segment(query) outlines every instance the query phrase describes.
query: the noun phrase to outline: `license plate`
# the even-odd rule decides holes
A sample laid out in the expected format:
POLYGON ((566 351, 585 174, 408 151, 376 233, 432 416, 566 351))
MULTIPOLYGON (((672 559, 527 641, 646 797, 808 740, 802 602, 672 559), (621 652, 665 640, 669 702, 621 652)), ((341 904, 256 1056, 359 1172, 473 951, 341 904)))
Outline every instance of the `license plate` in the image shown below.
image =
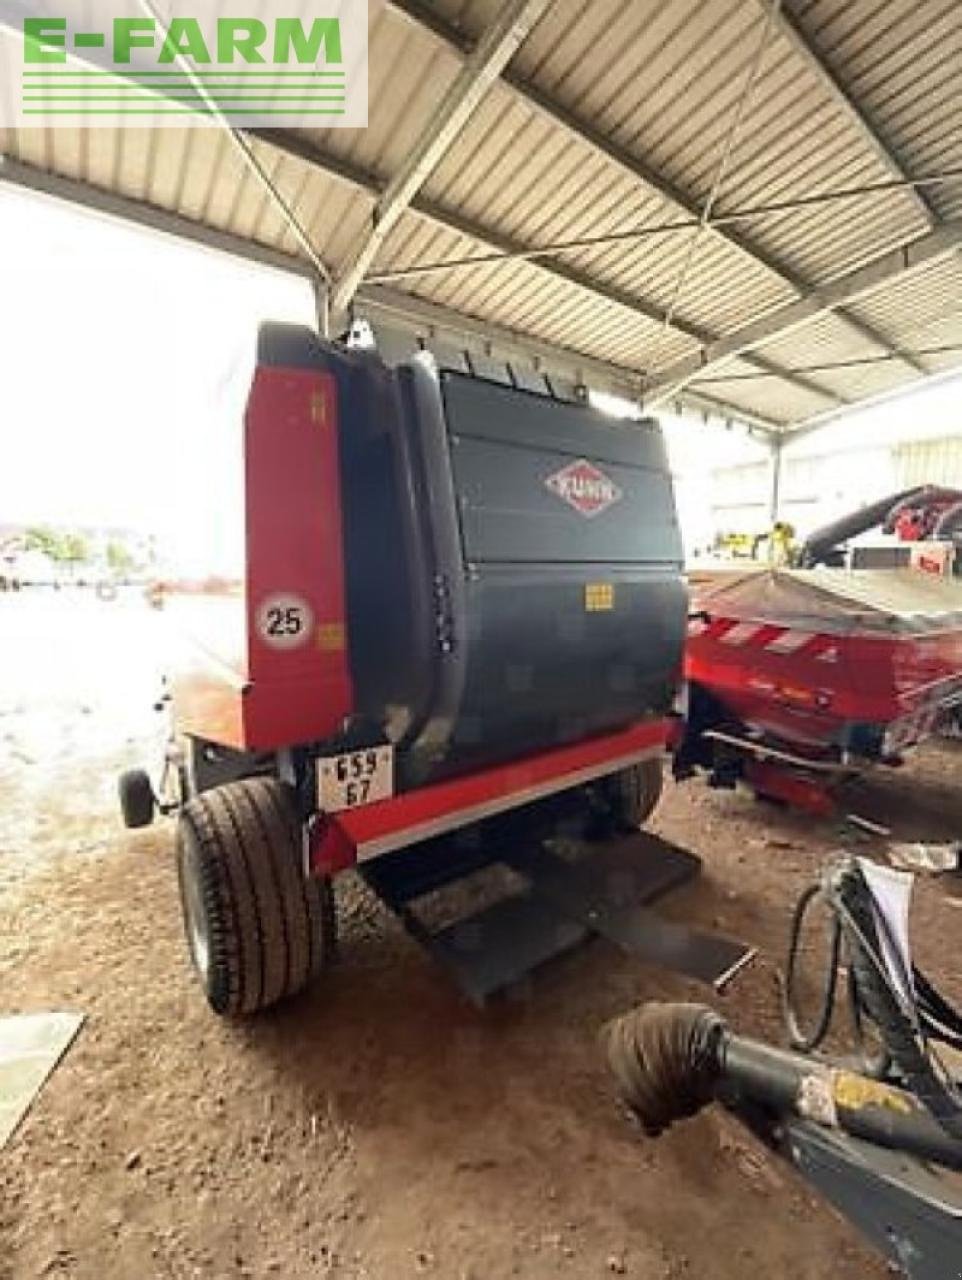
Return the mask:
POLYGON ((389 798, 394 794, 394 747, 389 745, 357 750, 319 759, 317 763, 319 803, 323 812, 338 812, 389 798))

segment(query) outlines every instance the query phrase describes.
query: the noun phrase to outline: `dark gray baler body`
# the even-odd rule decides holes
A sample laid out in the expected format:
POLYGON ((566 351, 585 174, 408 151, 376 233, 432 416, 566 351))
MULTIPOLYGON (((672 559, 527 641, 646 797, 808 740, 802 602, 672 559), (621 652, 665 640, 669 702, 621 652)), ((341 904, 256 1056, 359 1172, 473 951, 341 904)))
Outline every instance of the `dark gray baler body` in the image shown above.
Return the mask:
POLYGON ((426 355, 392 369, 371 353, 353 352, 321 342, 307 330, 269 324, 261 330, 259 362, 328 370, 337 382, 350 655, 357 711, 397 742, 402 786, 411 786, 621 727, 668 709, 681 666, 687 604, 674 499, 662 435, 656 424, 619 422, 587 407, 435 367, 426 355), (573 504, 562 495, 568 470, 575 467, 574 489, 584 488, 586 463, 589 506, 573 504))

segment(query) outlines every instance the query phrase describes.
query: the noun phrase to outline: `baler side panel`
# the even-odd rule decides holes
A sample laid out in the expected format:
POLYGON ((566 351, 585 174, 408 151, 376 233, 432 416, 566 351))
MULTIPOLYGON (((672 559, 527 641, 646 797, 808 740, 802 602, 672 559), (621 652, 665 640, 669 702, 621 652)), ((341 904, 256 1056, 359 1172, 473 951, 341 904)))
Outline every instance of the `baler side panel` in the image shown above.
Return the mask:
POLYGON ((296 370, 332 379, 337 400, 341 512, 349 654, 356 717, 369 726, 382 729, 396 743, 415 735, 430 709, 436 650, 432 620, 431 551, 421 465, 411 456, 416 442, 404 428, 405 381, 372 353, 331 344, 303 326, 270 323, 261 327, 257 360, 263 368, 296 370))
POLYGON ((353 704, 347 645, 338 450, 338 406, 334 379, 325 372, 259 365, 255 375, 246 418, 246 490, 249 683, 244 702, 245 737, 248 748, 264 750, 323 739, 337 733, 353 704))
POLYGON ((652 424, 617 424, 583 405, 566 404, 448 372, 441 380, 464 562, 467 665, 458 718, 451 732, 449 754, 462 767, 481 761, 493 742, 508 740, 521 752, 612 730, 669 708, 680 669, 687 599, 680 573, 682 554, 668 465, 660 432, 652 424), (558 477, 575 477, 568 490, 558 477))
POLYGON ((417 787, 430 779, 443 766, 449 754, 452 732, 463 715, 463 691, 468 668, 474 657, 465 589, 466 564, 464 558, 457 497, 452 471, 447 426, 437 376, 428 362, 416 358, 401 375, 406 391, 406 433, 409 437, 412 479, 419 492, 424 514, 422 571, 429 576, 432 593, 432 622, 429 707, 403 761, 406 784, 417 787))

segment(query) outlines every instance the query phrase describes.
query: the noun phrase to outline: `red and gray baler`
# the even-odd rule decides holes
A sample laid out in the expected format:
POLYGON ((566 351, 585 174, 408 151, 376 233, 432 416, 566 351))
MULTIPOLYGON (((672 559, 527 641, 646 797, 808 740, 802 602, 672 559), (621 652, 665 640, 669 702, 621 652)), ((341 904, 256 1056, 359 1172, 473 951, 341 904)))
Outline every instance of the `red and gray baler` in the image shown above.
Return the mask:
MULTIPOLYGON (((167 608, 183 611, 198 642, 170 685, 175 735, 166 773, 177 783, 179 871, 188 941, 209 1000, 218 1013, 252 1012, 304 986, 329 953, 333 927, 332 875, 346 868, 412 857, 429 888, 431 863, 462 856, 479 842, 463 836, 505 813, 548 814, 560 796, 624 829, 641 825, 657 798, 686 626, 687 601, 672 487, 661 435, 655 423, 620 423, 576 402, 459 372, 440 369, 425 352, 392 369, 375 353, 328 344, 305 328, 270 324, 263 326, 236 465, 244 474, 243 560, 235 577, 172 593, 167 608)), ((133 775, 120 788, 128 821, 148 821, 152 803, 143 775, 133 775)))

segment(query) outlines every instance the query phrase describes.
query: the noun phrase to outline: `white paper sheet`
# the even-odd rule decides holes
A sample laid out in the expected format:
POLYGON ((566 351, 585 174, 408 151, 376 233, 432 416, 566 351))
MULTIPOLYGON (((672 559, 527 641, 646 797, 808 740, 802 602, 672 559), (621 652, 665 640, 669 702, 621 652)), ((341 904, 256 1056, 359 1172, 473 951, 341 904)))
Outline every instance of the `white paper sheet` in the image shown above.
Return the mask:
POLYGON ((895 988, 906 1002, 914 1006, 915 1000, 914 983, 912 979, 912 959, 909 932, 909 914, 914 877, 911 873, 880 865, 859 856, 857 861, 870 890, 876 915, 883 923, 876 921, 882 957, 895 988))

